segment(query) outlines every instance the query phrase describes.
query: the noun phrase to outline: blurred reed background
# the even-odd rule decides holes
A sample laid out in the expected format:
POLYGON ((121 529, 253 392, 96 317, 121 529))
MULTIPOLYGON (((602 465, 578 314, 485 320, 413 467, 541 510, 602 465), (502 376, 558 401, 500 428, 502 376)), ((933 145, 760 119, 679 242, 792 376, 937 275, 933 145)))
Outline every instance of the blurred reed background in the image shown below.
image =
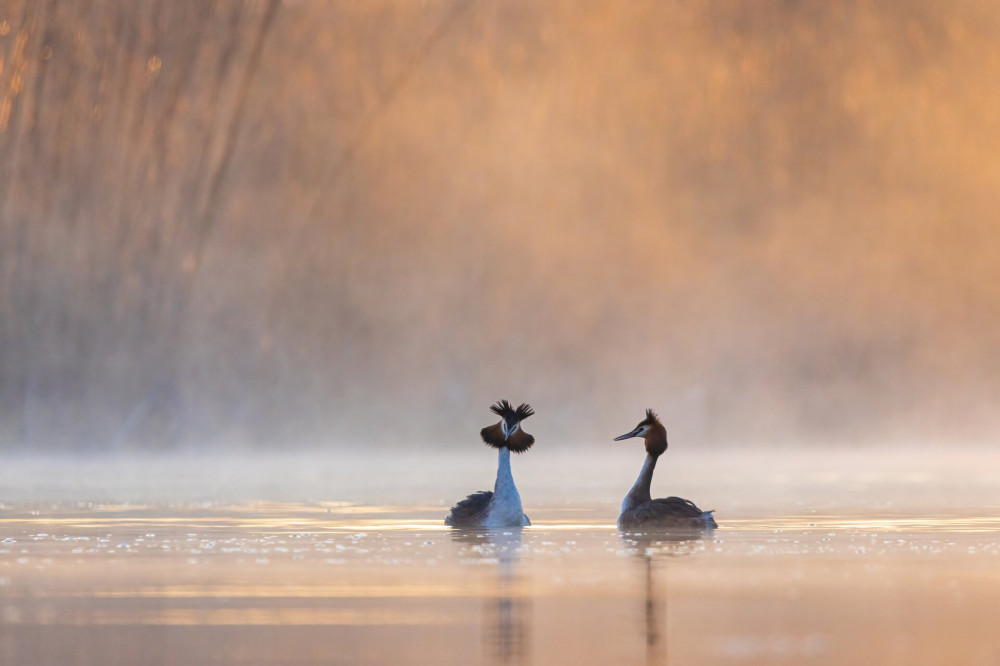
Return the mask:
POLYGON ((549 448, 604 442, 634 425, 647 406, 661 411, 674 438, 699 447, 781 443, 799 446, 910 441, 985 442, 993 438, 1000 376, 1000 121, 1000 9, 992 2, 827 1, 662 2, 405 0, 246 2, 5 0, 0 6, 0 445, 8 451, 184 450, 214 448, 469 447, 497 397, 533 403, 539 413, 525 425, 549 448))

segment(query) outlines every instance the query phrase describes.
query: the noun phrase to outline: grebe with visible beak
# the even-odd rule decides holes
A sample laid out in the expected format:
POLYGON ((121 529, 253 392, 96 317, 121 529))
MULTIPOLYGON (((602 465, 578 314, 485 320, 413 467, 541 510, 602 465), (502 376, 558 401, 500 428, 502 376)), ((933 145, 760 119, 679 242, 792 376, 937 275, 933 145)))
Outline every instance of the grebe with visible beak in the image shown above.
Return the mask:
POLYGON ((668 446, 666 429, 652 409, 647 409, 645 418, 633 430, 613 439, 619 441, 636 437, 644 438, 647 457, 638 478, 623 501, 618 521, 619 529, 630 529, 651 527, 662 528, 701 529, 718 527, 711 511, 703 511, 689 500, 677 497, 651 499, 650 488, 653 473, 658 457, 664 453, 668 446))

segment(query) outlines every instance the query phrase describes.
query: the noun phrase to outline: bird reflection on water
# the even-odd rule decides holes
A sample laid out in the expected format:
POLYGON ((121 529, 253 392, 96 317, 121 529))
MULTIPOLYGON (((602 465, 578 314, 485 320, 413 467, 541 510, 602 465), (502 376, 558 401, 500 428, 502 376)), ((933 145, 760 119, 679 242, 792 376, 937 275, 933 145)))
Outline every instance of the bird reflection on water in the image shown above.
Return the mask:
POLYGON ((468 553, 485 561, 495 561, 497 577, 494 595, 484 595, 484 647, 490 652, 489 657, 494 663, 503 664, 523 663, 528 650, 528 618, 530 601, 516 591, 517 577, 517 562, 522 541, 522 527, 509 528, 477 529, 458 529, 451 532, 453 541, 469 546, 468 553))
POLYGON ((660 591, 667 589, 667 560, 687 556, 696 551, 706 532, 697 529, 637 532, 619 532, 626 550, 637 557, 643 565, 645 592, 645 627, 646 661, 649 665, 669 663, 667 627, 668 623, 667 592, 661 597, 660 591), (658 587, 655 572, 662 569, 663 583, 658 587))

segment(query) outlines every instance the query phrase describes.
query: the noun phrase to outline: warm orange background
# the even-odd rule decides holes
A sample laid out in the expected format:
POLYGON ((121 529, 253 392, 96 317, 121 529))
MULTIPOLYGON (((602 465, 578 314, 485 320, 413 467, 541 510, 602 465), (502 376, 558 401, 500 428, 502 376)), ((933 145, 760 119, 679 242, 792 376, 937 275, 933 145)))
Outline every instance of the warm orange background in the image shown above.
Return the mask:
POLYGON ((1000 381, 1000 233, 1000 10, 991 2, 425 2, 45 2, 11 0, 0 8, 0 432, 4 447, 121 448, 227 445, 467 444, 490 418, 486 406, 501 396, 537 407, 529 430, 553 446, 607 439, 633 426, 647 406, 661 411, 675 439, 711 444, 988 440, 1000 381))

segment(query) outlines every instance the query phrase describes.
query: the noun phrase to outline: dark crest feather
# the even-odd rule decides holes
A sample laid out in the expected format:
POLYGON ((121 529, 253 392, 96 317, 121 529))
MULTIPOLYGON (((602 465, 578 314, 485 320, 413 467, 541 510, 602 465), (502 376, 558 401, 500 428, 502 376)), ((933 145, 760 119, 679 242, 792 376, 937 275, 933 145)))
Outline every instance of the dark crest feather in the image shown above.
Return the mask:
MULTIPOLYGON (((521 453, 527 451, 534 444, 534 437, 527 433, 521 428, 508 439, 504 439, 500 422, 482 429, 480 434, 484 443, 496 449, 506 447, 515 453, 521 453)), ((522 403, 515 409, 508 400, 502 399, 491 405, 490 410, 508 422, 515 421, 519 422, 534 414, 532 407, 526 403, 522 403)))
POLYGON ((499 421, 496 424, 483 428, 480 432, 483 442, 492 447, 497 449, 502 448, 506 445, 499 421))
POLYGON ((507 399, 502 399, 491 405, 490 410, 494 413, 502 417, 514 413, 514 409, 507 399))
POLYGON ((491 447, 499 449, 505 447, 509 448, 512 453, 522 453, 528 450, 533 445, 535 440, 533 436, 520 429, 505 441, 504 439, 499 421, 498 423, 484 428, 480 431, 481 437, 484 443, 491 447))
POLYGON ((491 405, 490 410, 494 413, 505 418, 512 416, 517 420, 523 420, 531 416, 535 413, 532 407, 526 403, 522 403, 515 409, 508 400, 502 399, 491 405))
POLYGON ((520 429, 506 441, 506 446, 514 453, 522 453, 531 448, 535 441, 535 438, 531 435, 523 431, 523 429, 520 429))
POLYGON ((646 418, 638 425, 650 425, 654 423, 659 423, 659 418, 657 414, 651 409, 646 409, 646 418))

